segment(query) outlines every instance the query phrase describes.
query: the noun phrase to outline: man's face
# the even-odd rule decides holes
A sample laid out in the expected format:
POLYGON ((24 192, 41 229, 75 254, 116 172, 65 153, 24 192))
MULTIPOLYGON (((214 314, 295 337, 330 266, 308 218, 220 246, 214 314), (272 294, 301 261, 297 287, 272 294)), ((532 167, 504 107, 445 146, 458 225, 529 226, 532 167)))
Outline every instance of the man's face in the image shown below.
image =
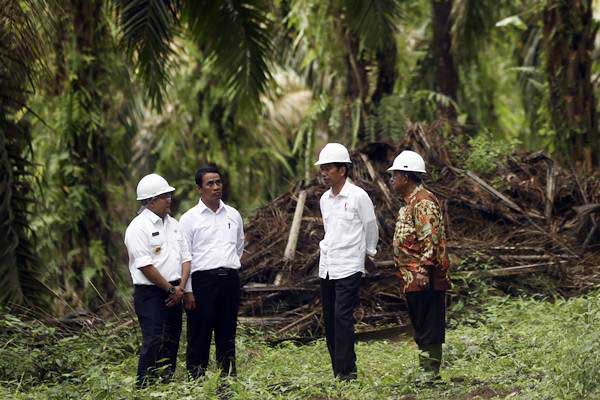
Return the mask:
POLYGON ((157 196, 152 200, 151 205, 152 211, 157 215, 164 218, 167 214, 171 212, 171 208, 172 192, 163 194, 157 196))
POLYGON ((334 164, 324 164, 320 166, 320 172, 323 179, 326 185, 332 187, 336 185, 345 179, 346 167, 339 167, 334 164))
POLYGON ((222 198, 222 186, 223 186, 220 175, 217 173, 205 173, 202 178, 202 186, 198 188, 199 193, 202 200, 207 202, 218 201, 222 198))
POLYGON ((396 191, 401 191, 408 181, 408 178, 400 171, 395 170, 397 171, 392 171, 392 175, 390 181, 392 188, 396 191))

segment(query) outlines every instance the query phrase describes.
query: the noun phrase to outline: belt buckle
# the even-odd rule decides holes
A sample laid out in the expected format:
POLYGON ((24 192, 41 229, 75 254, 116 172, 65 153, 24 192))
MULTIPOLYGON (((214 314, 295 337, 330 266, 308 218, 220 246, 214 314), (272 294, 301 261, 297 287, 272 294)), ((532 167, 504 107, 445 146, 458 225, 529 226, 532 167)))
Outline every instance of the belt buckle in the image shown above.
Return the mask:
POLYGON ((218 276, 227 276, 229 273, 228 269, 222 267, 217 269, 216 274, 218 276))

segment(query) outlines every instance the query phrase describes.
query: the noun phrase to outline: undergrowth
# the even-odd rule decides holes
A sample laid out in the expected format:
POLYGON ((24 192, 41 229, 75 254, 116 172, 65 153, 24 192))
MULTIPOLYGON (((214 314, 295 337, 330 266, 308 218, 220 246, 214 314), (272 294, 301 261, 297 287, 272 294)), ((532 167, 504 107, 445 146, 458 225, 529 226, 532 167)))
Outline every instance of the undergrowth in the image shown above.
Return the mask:
POLYGON ((93 328, 84 328, 75 333, 62 331, 39 322, 24 321, 4 313, 0 322, 0 398, 31 399, 172 399, 222 398, 241 399, 470 399, 594 399, 600 397, 600 291, 582 297, 550 302, 521 298, 489 297, 475 324, 460 324, 448 331, 444 353, 443 382, 435 387, 422 388, 413 384, 417 375, 417 350, 410 339, 359 343, 357 347, 359 380, 351 383, 333 382, 326 346, 322 340, 303 346, 287 343, 274 348, 267 346, 258 334, 241 333, 238 337, 238 379, 223 379, 212 369, 202 381, 188 381, 185 371, 184 348, 180 349, 178 369, 173 382, 138 391, 133 388, 139 341, 137 323, 125 319, 115 320, 93 328))

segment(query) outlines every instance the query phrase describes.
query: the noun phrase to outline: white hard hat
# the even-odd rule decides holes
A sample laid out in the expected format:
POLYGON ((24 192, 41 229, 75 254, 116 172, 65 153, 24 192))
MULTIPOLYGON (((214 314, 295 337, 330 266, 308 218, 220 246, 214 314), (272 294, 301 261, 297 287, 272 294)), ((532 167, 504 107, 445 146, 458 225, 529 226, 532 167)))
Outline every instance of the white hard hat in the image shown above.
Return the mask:
POLYGON ((424 159, 417 153, 413 151, 405 150, 400 153, 394 160, 392 166, 387 170, 390 171, 398 170, 401 171, 409 171, 413 172, 426 173, 424 159))
POLYGON ((351 163, 349 153, 345 146, 341 144, 337 143, 329 143, 320 151, 319 158, 315 165, 319 165, 333 163, 351 163))
POLYGON ((147 199, 167 193, 175 191, 175 188, 171 187, 165 179, 161 176, 157 174, 153 173, 143 177, 139 182, 137 186, 137 200, 143 200, 147 199))

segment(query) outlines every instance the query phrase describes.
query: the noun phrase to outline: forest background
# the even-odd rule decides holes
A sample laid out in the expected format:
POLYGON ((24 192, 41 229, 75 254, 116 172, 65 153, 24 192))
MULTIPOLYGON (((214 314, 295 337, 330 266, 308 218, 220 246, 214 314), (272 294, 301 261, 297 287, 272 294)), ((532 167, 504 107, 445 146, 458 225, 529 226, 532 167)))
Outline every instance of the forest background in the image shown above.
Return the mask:
POLYGON ((192 173, 202 163, 214 163, 223 169, 228 186, 227 200, 247 217, 258 207, 279 195, 297 180, 313 178, 315 156, 324 143, 334 140, 355 148, 372 141, 400 141, 409 122, 443 121, 446 127, 440 134, 453 156, 470 169, 484 176, 513 151, 543 150, 567 168, 590 174, 598 167, 600 150, 597 119, 598 71, 597 27, 600 3, 589 0, 387 0, 373 1, 343 0, 217 1, 154 0, 111 1, 103 0, 1 0, 0 11, 0 303, 57 316, 82 308, 96 312, 120 307, 128 301, 130 285, 122 234, 136 212, 135 185, 144 174, 158 172, 177 188, 173 212, 176 217, 198 200, 192 173))

